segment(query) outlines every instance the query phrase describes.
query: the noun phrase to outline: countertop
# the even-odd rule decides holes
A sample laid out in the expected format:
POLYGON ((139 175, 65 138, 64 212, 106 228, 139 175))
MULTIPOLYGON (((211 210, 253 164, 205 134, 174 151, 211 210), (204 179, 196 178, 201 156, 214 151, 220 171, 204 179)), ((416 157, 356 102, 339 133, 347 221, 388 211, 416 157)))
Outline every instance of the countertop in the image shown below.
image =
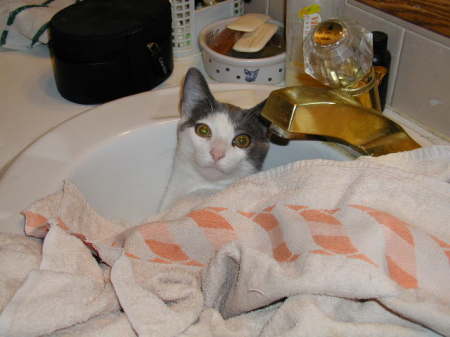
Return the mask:
MULTIPOLYGON (((45 45, 40 45, 27 51, 14 51, 0 48, 0 149, 0 176, 14 159, 19 154, 30 144, 43 134, 62 123, 96 106, 92 105, 82 105, 71 102, 62 97, 57 90, 53 75, 48 49, 45 45)), ((170 87, 179 85, 187 69, 191 66, 197 66, 202 70, 200 53, 191 57, 179 58, 175 64, 174 72, 169 78, 155 89, 170 87)))
POLYGON ((48 50, 45 46, 39 46, 27 52, 8 50, 4 49, 0 51, 0 85, 1 89, 0 94, 1 107, 0 112, 0 169, 6 165, 29 144, 39 136, 60 123, 91 107, 69 102, 60 96, 54 82, 48 50))
MULTIPOLYGON (((95 106, 89 105, 82 105, 70 102, 62 97, 57 91, 53 76, 49 54, 46 46, 41 45, 25 52, 0 49, 0 100, 1 104, 0 113, 0 177, 17 155, 40 136, 65 121, 95 106)), ((388 110, 384 113, 403 126, 421 145, 440 144, 449 144, 392 111, 388 110)), ((202 71, 201 58, 198 54, 193 57, 189 57, 176 59, 174 72, 170 78, 155 89, 179 85, 187 69, 191 66, 198 66, 202 71)))

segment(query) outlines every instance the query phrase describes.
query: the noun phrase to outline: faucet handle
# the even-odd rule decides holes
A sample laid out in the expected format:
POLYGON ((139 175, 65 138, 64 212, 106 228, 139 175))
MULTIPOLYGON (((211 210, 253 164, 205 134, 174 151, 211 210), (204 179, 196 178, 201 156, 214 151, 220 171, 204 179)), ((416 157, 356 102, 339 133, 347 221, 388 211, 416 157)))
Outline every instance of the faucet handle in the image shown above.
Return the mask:
POLYGON ((305 70, 308 74, 324 84, 334 88, 339 88, 352 87, 368 74, 372 66, 373 53, 371 33, 354 21, 348 20, 329 19, 320 23, 309 33, 304 42, 304 52, 305 70))

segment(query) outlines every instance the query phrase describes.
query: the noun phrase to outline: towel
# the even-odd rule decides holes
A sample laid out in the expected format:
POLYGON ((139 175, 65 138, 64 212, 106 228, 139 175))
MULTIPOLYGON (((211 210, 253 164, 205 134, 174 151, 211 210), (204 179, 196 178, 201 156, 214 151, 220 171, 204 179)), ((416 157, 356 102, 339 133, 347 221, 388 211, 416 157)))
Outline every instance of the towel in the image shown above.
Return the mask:
POLYGON ((40 43, 47 44, 49 39, 48 34, 48 24, 52 17, 60 10, 80 0, 4 0, 0 2, 0 47, 19 50, 26 50, 40 43))
POLYGON ((117 306, 108 295, 111 283, 123 314, 120 318, 129 325, 137 336, 241 336, 245 337, 298 336, 450 336, 450 146, 437 146, 375 158, 365 157, 349 162, 318 160, 301 161, 244 178, 215 195, 184 200, 171 209, 138 226, 124 229, 97 214, 87 203, 79 190, 69 182, 59 191, 36 202, 24 211, 26 234, 44 238, 43 258, 39 270, 32 270, 0 315, 0 336, 37 336, 61 329, 73 329, 92 324, 102 315, 117 314, 117 306), (86 307, 84 301, 70 295, 62 283, 58 293, 47 291, 44 282, 55 282, 50 274, 66 279, 68 287, 100 302, 95 308, 86 307), (59 309, 44 314, 36 313, 34 298, 49 301, 59 309), (69 319, 65 305, 78 314, 69 319), (107 294, 102 300, 101 284, 107 294))
POLYGON ((65 329, 62 329, 45 336, 48 337, 103 337, 136 337, 136 336, 125 314, 121 312, 115 312, 107 314, 103 314, 95 317, 84 323, 78 324, 65 329))
POLYGON ((32 270, 39 267, 41 259, 41 244, 35 240, 16 234, 0 233, 0 312, 2 312, 5 306, 11 299, 15 293, 20 287, 28 274, 32 270))

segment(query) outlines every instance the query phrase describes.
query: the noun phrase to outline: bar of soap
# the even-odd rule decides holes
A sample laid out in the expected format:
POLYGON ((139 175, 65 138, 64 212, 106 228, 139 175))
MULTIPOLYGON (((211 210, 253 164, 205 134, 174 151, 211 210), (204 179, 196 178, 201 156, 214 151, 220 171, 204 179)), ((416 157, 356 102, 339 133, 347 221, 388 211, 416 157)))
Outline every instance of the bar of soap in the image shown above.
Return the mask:
POLYGON ((232 30, 226 28, 214 36, 208 44, 210 48, 219 53, 225 55, 229 53, 234 45, 242 36, 244 32, 232 30))
POLYGON ((268 20, 271 18, 265 14, 255 13, 249 13, 241 16, 236 20, 227 25, 227 28, 234 30, 246 32, 250 32, 254 31, 268 20))
POLYGON ((254 31, 246 33, 234 44, 233 49, 240 52, 244 52, 251 53, 260 51, 267 43, 277 31, 279 27, 275 24, 269 23, 265 23, 254 31))

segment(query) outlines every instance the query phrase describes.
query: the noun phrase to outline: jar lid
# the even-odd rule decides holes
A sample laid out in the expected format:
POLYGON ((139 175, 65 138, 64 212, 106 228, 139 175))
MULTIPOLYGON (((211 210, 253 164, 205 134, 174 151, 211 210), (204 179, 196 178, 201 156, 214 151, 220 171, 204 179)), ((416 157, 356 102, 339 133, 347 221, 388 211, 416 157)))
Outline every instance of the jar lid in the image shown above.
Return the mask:
POLYGON ((170 7, 165 0, 153 0, 149 1, 131 0, 122 1, 114 0, 107 1, 99 0, 92 0, 88 1, 83 1, 67 7, 55 14, 50 23, 53 34, 62 35, 66 38, 75 39, 102 39, 110 37, 116 37, 130 34, 144 24, 149 22, 155 25, 162 23, 163 17, 167 22, 167 13, 163 15, 170 7))
POLYGON ((335 88, 339 88, 352 87, 365 77, 369 72, 372 66, 373 55, 372 40, 372 35, 362 26, 355 21, 351 20, 329 19, 318 24, 308 35, 304 41, 304 50, 305 72, 325 85, 335 88))
POLYGON ((49 27, 50 39, 49 45, 53 53, 66 60, 73 62, 100 62, 108 58, 113 57, 128 47, 131 38, 138 40, 147 41, 161 37, 165 39, 171 34, 171 8, 168 0, 151 0, 147 1, 135 0, 86 0, 64 8, 52 17, 49 27))

